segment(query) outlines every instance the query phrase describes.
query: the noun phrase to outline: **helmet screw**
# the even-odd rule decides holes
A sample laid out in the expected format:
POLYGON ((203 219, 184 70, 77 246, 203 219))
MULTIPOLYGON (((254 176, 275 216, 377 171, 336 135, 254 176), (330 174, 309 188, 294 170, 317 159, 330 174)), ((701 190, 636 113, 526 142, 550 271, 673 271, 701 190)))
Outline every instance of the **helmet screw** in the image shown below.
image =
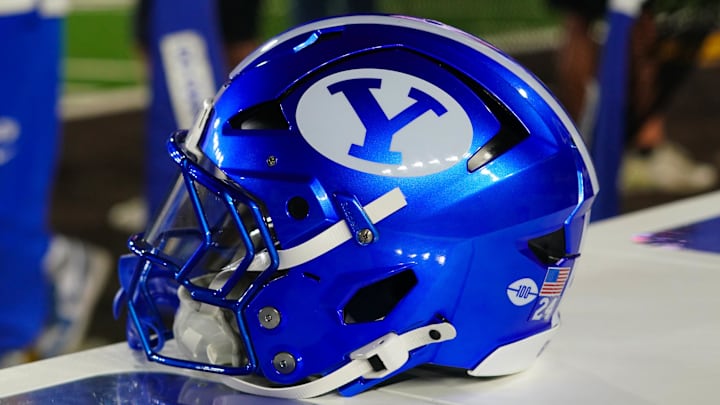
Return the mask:
POLYGON ((275 355, 273 359, 273 365, 278 372, 282 374, 290 374, 295 370, 296 366, 296 360, 290 353, 282 352, 275 355))
POLYGON ((366 228, 360 230, 356 233, 356 237, 358 242, 364 245, 366 245, 370 243, 374 240, 374 236, 371 230, 366 228))
POLYGON ((276 165, 277 164, 277 160, 276 156, 272 155, 266 159, 266 164, 270 167, 272 167, 276 165))
POLYGON ((261 326, 267 329, 273 329, 277 327, 281 321, 281 317, 279 311, 272 307, 263 307, 258 313, 258 318, 261 326))

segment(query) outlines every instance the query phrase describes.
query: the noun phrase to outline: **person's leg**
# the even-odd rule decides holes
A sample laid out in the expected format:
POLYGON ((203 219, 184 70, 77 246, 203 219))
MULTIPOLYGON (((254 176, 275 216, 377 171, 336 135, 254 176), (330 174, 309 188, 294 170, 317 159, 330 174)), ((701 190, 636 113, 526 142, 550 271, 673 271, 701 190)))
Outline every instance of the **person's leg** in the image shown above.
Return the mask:
POLYGON ((628 107, 628 137, 631 148, 643 150, 652 148, 664 140, 664 114, 656 109, 657 105, 659 83, 658 78, 660 64, 655 51, 657 37, 654 16, 649 10, 645 10, 636 19, 632 33, 630 47, 630 61, 629 94, 631 102, 628 107))
POLYGON ((572 118, 577 122, 582 118, 586 99, 586 87, 594 78, 597 62, 597 45, 590 36, 591 22, 588 18, 580 14, 568 12, 565 16, 563 21, 564 37, 557 55, 558 96, 572 118))
POLYGON ((627 148, 622 177, 622 185, 625 192, 646 191, 659 191, 676 193, 697 192, 712 188, 717 182, 717 170, 711 164, 695 160, 682 145, 682 139, 670 140, 666 132, 667 106, 677 90, 695 66, 695 59, 701 43, 709 31, 709 26, 703 24, 697 25, 685 22, 689 29, 677 30, 683 24, 668 24, 666 29, 659 29, 652 9, 647 7, 638 19, 633 30, 631 46, 631 70, 630 95, 632 102, 628 107, 627 148))
POLYGON ((57 18, 41 18, 35 12, 16 16, 0 16, 0 51, 4 61, 3 74, 0 78, 0 179, 0 188, 3 192, 0 202, 0 255, 2 259, 0 293, 0 353, 29 346, 40 332, 49 313, 49 288, 44 274, 43 259, 49 244, 48 216, 54 172, 58 153, 58 99, 60 70, 61 20, 57 18))

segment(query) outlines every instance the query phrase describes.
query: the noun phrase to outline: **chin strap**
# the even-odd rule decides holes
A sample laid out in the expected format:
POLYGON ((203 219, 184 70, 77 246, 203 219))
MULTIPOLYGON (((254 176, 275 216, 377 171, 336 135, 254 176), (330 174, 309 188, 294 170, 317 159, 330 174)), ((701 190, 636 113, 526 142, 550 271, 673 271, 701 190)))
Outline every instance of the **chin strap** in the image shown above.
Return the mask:
MULTIPOLYGON (((343 219, 337 222, 321 233, 299 245, 291 248, 278 251, 280 262, 279 270, 293 268, 319 257, 356 236, 352 234, 347 221, 343 219)), ((406 206, 407 202, 400 188, 394 188, 362 207, 371 223, 376 224, 406 206)))
POLYGON ((360 378, 371 379, 382 378, 398 370, 408 361, 411 351, 428 345, 453 339, 456 335, 456 329, 449 323, 445 322, 421 327, 399 335, 390 333, 364 346, 350 354, 350 362, 333 372, 313 381, 293 386, 279 387, 272 387, 258 384, 243 379, 214 374, 202 376, 213 378, 219 382, 239 391, 250 394, 272 397, 292 399, 309 398, 318 396, 334 390, 360 378))

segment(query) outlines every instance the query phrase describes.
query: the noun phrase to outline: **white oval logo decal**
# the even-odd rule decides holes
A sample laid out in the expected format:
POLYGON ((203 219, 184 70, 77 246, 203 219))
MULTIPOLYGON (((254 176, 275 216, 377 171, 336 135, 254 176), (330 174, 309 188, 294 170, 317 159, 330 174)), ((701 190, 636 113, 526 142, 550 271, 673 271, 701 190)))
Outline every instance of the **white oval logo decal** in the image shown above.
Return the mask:
POLYGON ((507 296, 512 303, 517 306, 523 306, 535 300, 538 295, 538 287, 534 280, 530 278, 523 278, 511 283, 507 288, 507 296))
POLYGON ((310 86, 299 100, 296 115, 297 125, 304 139, 319 153, 341 165, 367 173, 387 176, 404 177, 421 176, 440 172, 447 169, 467 157, 473 134, 472 124, 466 112, 456 100, 443 90, 431 83, 415 76, 395 71, 380 69, 356 69, 336 73, 322 79, 310 86))

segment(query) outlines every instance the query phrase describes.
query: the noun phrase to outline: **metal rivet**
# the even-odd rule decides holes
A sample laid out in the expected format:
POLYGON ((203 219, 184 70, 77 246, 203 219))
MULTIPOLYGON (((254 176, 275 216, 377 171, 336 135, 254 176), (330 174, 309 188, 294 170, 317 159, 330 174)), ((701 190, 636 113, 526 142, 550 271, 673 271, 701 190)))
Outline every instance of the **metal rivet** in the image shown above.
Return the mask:
POLYGON ((296 364, 296 360, 290 353, 282 352, 275 355, 273 359, 273 365, 278 372, 282 374, 287 374, 291 373, 295 370, 296 364))
POLYGON ((271 155, 266 160, 267 165, 271 167, 275 166, 277 163, 277 159, 275 156, 271 155))
POLYGON ((356 235, 356 237, 359 243, 364 244, 368 244, 372 242, 374 238, 374 236, 371 230, 366 228, 359 230, 356 235))
POLYGON ((259 321, 261 326, 267 329, 273 329, 277 327, 281 321, 281 317, 279 311, 272 307, 264 307, 259 311, 258 316, 259 321))

